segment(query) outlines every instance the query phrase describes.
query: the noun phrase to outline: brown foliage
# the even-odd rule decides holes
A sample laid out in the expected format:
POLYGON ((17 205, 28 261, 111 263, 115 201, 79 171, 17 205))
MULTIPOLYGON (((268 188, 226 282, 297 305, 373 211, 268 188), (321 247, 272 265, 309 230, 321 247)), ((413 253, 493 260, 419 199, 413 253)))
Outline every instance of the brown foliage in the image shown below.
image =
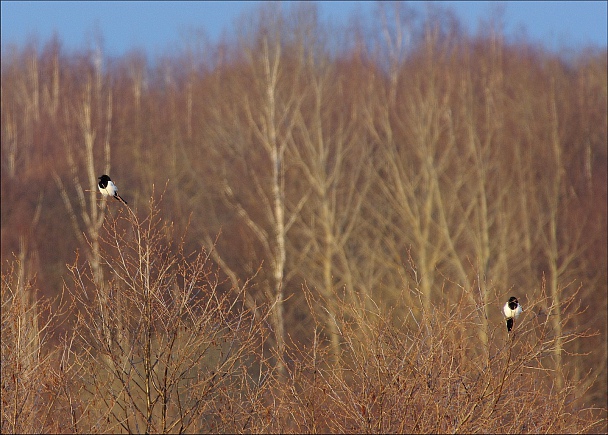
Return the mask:
POLYGON ((269 431, 476 431, 603 430, 574 410, 600 407, 599 418, 606 418, 607 346, 607 124, 606 50, 586 49, 570 59, 521 42, 508 44, 494 28, 475 38, 463 32, 450 14, 435 8, 428 17, 418 17, 405 4, 381 5, 369 28, 360 23, 342 33, 320 23, 314 7, 302 5, 287 13, 268 6, 232 39, 213 46, 195 43, 152 64, 139 52, 110 61, 94 51, 66 54, 56 38, 41 49, 33 45, 7 52, 2 61, 1 258, 18 257, 18 264, 3 263, 3 368, 21 376, 8 327, 20 317, 31 324, 39 316, 16 296, 34 275, 42 297, 33 307, 60 307, 57 296, 68 282, 78 310, 68 316, 76 336, 57 318, 46 316, 59 332, 39 348, 53 363, 32 362, 47 384, 62 423, 30 418, 31 428, 3 410, 2 430, 129 431, 150 430, 269 431), (503 340, 500 307, 512 293, 521 299, 529 321, 546 315, 510 341, 503 340), (132 209, 99 199, 94 178, 109 169, 132 209), (217 389, 218 358, 223 342, 240 348, 217 389), (200 295, 179 308, 178 297, 189 278, 200 295), (162 207, 147 202, 155 185, 166 185, 162 207), (497 383, 505 376, 522 378, 519 395, 512 382, 497 383), (189 370, 158 372, 172 366, 191 365, 189 370), (233 329, 240 317, 252 330, 233 329), (541 416, 542 402, 556 404, 541 416), (191 337, 197 327, 205 334, 191 337))

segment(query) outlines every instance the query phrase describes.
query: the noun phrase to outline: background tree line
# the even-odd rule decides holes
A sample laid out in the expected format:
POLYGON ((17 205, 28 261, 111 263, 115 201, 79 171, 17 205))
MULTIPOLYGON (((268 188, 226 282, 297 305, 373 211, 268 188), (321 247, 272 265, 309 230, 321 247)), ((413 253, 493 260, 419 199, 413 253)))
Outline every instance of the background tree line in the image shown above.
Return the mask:
MULTIPOLYGON (((314 6, 300 5, 285 13, 266 6, 231 39, 214 45, 193 43, 151 65, 139 51, 110 60, 99 49, 66 54, 58 40, 5 50, 2 65, 2 223, 3 393, 17 394, 19 383, 5 384, 29 366, 53 375, 47 393, 70 415, 74 431, 209 430, 289 430, 279 418, 286 409, 299 430, 489 430, 505 423, 490 418, 507 389, 491 380, 523 368, 567 404, 576 396, 578 409, 597 406, 605 429, 607 368, 607 62, 606 51, 590 49, 566 58, 525 42, 507 43, 495 27, 476 37, 465 33, 449 12, 436 8, 422 18, 400 4, 379 6, 375 18, 340 31, 320 23, 314 6), (410 375, 423 380, 420 392, 465 395, 470 403, 445 416, 433 415, 419 402, 402 402, 417 391, 400 385, 410 375), (521 342, 509 345, 505 367, 492 363, 507 339, 500 308, 513 293, 524 305, 521 342), (100 201, 95 182, 102 172, 115 178, 131 209, 100 201), (202 395, 177 407, 181 377, 199 376, 204 364, 216 367, 186 388, 202 395), (231 423, 217 421, 207 404, 222 401, 242 411, 231 423), (30 325, 27 350, 17 356, 13 320, 30 325), (76 406, 97 391, 117 391, 112 403, 76 406), (444 345, 456 372, 432 380, 430 367, 445 370, 446 358, 432 343, 444 345), (164 390, 156 384, 155 348, 167 369, 164 390), (199 352, 180 354, 187 367, 163 359, 168 347, 199 352), (273 420, 252 417, 275 402, 268 397, 280 398, 273 420), (141 375, 141 397, 132 392, 133 375, 126 367, 141 375), (330 410, 314 408, 315 395, 326 399, 330 410), (150 423, 160 402, 165 404, 160 423, 150 423), (465 356, 485 363, 485 370, 465 364, 465 356), (196 341, 188 332, 203 330, 208 341, 196 341), (196 320, 199 312, 208 313, 208 325, 196 320), (199 305, 211 294, 217 306, 199 305), (234 374, 249 369, 246 383, 234 374), (107 426, 91 422, 114 416, 107 426), (411 341, 409 361, 401 348, 411 341), (513 360, 511 349, 529 359, 513 360), (88 331, 70 335, 76 324, 88 331), (81 392, 74 379, 87 380, 81 392), (374 366, 377 378, 365 377, 374 366), (485 420, 471 418, 481 410, 485 420)), ((514 426, 514 430, 584 430, 590 420, 562 425, 514 426)), ((522 407, 540 411, 547 403, 531 383, 522 407)), ((3 432, 9 421, 17 421, 3 410, 3 432)))

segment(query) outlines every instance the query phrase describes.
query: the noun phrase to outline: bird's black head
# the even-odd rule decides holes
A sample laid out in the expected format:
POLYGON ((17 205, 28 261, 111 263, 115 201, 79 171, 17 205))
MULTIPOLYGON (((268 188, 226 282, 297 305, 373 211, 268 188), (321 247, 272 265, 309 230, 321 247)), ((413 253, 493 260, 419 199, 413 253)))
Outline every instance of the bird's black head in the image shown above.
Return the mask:
POLYGON ((103 182, 111 181, 110 177, 107 175, 105 174, 97 178, 103 182))
POLYGON ((513 309, 517 308, 518 304, 518 299, 515 297, 513 296, 509 298, 508 304, 511 309, 513 309))

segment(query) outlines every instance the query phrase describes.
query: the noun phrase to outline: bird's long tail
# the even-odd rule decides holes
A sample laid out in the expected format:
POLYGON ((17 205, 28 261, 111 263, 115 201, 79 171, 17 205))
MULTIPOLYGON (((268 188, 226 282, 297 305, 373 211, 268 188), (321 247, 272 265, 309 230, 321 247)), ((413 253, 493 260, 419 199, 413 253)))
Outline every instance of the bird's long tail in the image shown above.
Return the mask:
POLYGON ((117 192, 114 196, 114 198, 121 201, 126 205, 127 205, 127 203, 117 192))

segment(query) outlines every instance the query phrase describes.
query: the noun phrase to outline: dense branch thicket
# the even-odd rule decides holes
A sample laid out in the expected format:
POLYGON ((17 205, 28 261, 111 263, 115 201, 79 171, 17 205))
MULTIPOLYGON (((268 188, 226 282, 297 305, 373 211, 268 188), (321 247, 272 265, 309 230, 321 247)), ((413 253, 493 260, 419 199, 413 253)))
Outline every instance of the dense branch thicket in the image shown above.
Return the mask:
POLYGON ((229 40, 210 47, 197 41, 152 65, 141 52, 105 59, 99 49, 67 54, 55 38, 42 46, 4 47, 2 61, 1 236, 2 274, 2 431, 173 432, 216 431, 507 432, 606 431, 607 337, 607 49, 589 49, 567 57, 521 42, 508 44, 497 30, 473 37, 463 32, 451 15, 439 9, 422 18, 401 4, 379 9, 376 17, 342 32, 320 24, 314 6, 299 5, 287 13, 265 7, 229 40), (101 173, 110 173, 130 207, 100 199, 94 182, 101 173), (525 310, 512 335, 507 335, 500 309, 510 295, 517 295, 525 310), (162 202, 153 190, 165 187, 162 202))

